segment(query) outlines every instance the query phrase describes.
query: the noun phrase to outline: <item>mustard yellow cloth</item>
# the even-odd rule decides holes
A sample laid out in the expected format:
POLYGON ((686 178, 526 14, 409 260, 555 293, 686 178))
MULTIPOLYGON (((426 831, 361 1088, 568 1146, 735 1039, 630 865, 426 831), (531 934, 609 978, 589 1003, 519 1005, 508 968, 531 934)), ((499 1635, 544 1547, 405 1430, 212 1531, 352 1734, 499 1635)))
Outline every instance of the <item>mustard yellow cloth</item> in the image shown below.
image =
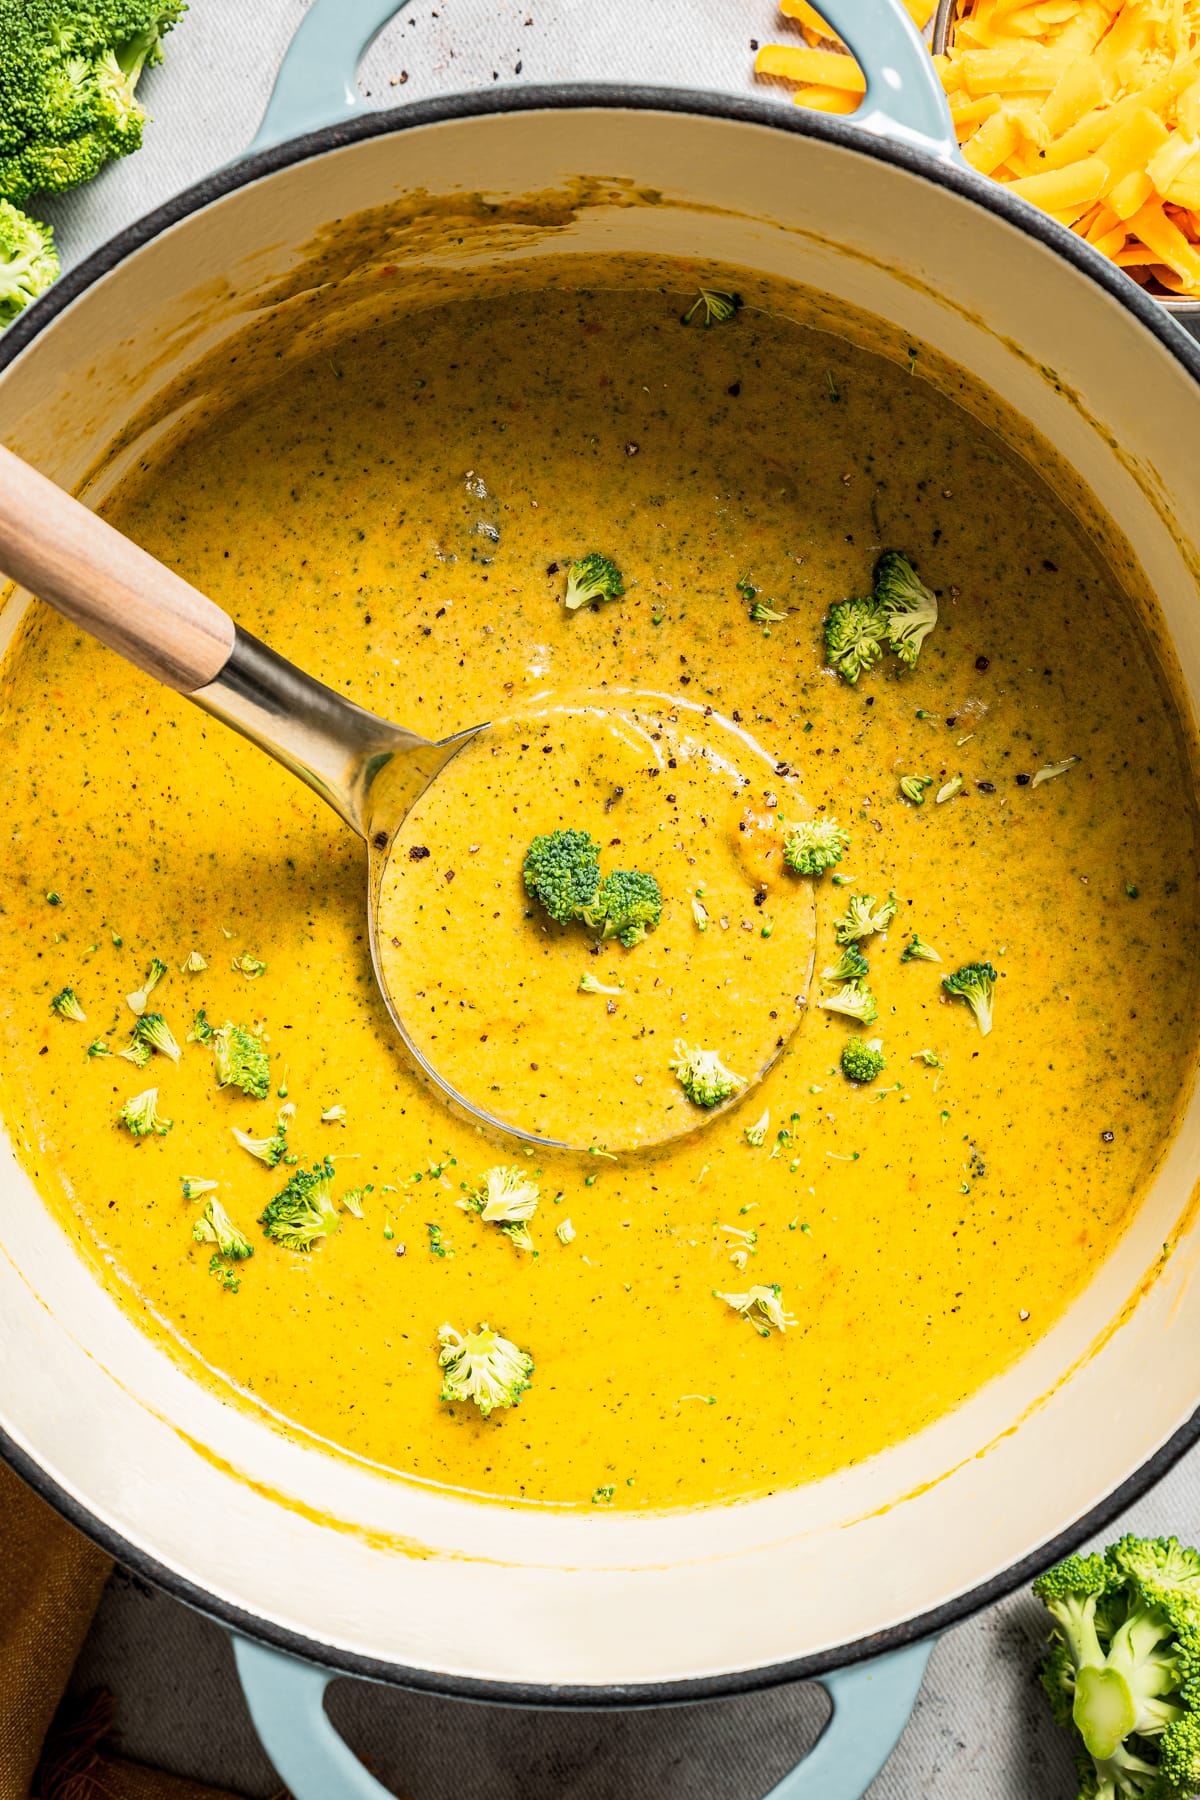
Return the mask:
POLYGON ((111 1755, 104 1738, 113 1703, 98 1699, 59 1711, 70 1677, 112 1566, 111 1559, 56 1514, 5 1467, 0 1464, 0 1800, 222 1800, 214 1791, 111 1755))

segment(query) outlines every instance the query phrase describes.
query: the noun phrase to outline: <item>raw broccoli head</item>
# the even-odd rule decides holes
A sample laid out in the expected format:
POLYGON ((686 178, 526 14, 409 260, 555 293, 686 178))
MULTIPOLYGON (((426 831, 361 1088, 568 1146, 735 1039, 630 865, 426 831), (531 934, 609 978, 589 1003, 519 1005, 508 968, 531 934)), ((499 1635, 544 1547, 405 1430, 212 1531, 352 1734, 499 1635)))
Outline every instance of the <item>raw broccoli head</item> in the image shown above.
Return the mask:
POLYGON ((1081 1800, 1188 1800, 1200 1785, 1200 1695, 1195 1678, 1200 1667, 1199 1557, 1173 1540, 1125 1538, 1102 1554, 1073 1556, 1038 1578, 1033 1589, 1055 1619, 1055 1635, 1040 1676, 1057 1721, 1077 1733, 1081 1800))
POLYGON ((841 1057, 841 1068, 847 1079, 856 1084, 870 1083, 883 1072, 887 1062, 878 1041, 865 1042, 857 1038, 850 1038, 844 1046, 841 1057))
POLYGON ((616 870, 603 879, 597 903, 589 922, 599 926, 604 939, 615 937, 627 948, 631 948, 660 923, 663 899, 654 875, 641 871, 616 870))
POLYGON ((259 1038, 243 1027, 228 1022, 211 1036, 218 1086, 234 1086, 250 1097, 260 1099, 268 1097, 270 1083, 269 1059, 259 1038))
POLYGON ((746 1085, 744 1079, 731 1071, 722 1062, 718 1052, 689 1046, 681 1039, 675 1041, 673 1058, 669 1065, 687 1096, 695 1105, 707 1109, 722 1103, 746 1085))
POLYGON ((308 1171, 297 1168, 283 1190, 268 1203, 259 1220, 266 1235, 285 1248, 307 1254, 319 1239, 337 1229, 337 1209, 331 1192, 334 1170, 332 1160, 327 1157, 308 1171))
POLYGON ((825 643, 829 663, 852 685, 856 684, 861 673, 878 661, 882 653, 882 642, 888 631, 888 615, 873 599, 852 598, 832 605, 825 622, 825 643))
POLYGON ((816 876, 837 863, 849 846, 849 834, 840 827, 835 817, 805 821, 790 828, 785 839, 783 854, 786 865, 796 873, 807 876, 816 876))
POLYGON ((942 986, 952 997, 962 999, 970 1006, 982 1034, 988 1034, 992 1026, 993 995, 998 973, 989 962, 978 962, 963 966, 942 981, 942 986))
POLYGON ((621 572, 615 563, 601 553, 592 552, 568 565, 565 603, 567 610, 575 610, 594 601, 621 599, 625 591, 621 572))
MULTIPOLYGON (((59 263, 50 228, 29 218, 6 200, 0 200, 0 329, 9 324, 24 307, 52 284, 59 272, 59 263)), ((6 160, 0 156, 0 186, 6 160)))
POLYGON ((526 888, 531 897, 538 901, 557 923, 564 924, 583 917, 588 910, 595 907, 600 889, 599 847, 585 830, 558 830, 534 838, 525 857, 523 873, 526 888))
POLYGON ((887 640, 902 662, 910 668, 914 666, 925 638, 937 623, 938 611, 936 597, 920 580, 911 563, 898 551, 885 551, 876 563, 874 599, 885 615, 887 640))

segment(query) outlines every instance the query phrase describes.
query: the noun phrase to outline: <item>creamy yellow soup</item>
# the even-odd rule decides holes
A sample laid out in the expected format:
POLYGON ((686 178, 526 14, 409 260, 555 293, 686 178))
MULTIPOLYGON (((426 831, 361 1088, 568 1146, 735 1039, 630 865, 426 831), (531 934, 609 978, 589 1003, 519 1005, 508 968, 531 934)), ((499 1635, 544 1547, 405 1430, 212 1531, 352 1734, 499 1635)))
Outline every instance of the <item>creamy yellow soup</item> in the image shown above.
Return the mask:
MULTIPOLYGON (((752 305, 711 330, 681 324, 687 277, 643 291, 551 290, 449 304, 348 337, 148 458, 107 504, 114 521, 305 668, 372 709, 437 738, 481 720, 535 716, 546 695, 648 692, 719 715, 781 765, 805 815, 836 815, 851 841, 836 869, 806 883, 739 862, 736 819, 708 833, 657 776, 626 816, 664 891, 663 923, 631 950, 545 924, 519 879, 530 835, 573 818, 610 853, 612 773, 592 757, 511 755, 499 785, 464 760, 460 808, 430 803, 391 901, 395 984, 437 1002, 439 1043, 458 1073, 534 1101, 526 1031, 558 1021, 557 1092, 602 1149, 633 1083, 656 1108, 685 1106, 668 1066, 676 1035, 721 1051, 747 1082, 742 1098, 657 1152, 564 1155, 481 1134, 417 1075, 397 1040, 371 971, 363 848, 310 793, 260 754, 39 607, 30 612, 2 668, 9 836, 0 919, 4 1109, 40 1189, 132 1311, 208 1379, 349 1453, 410 1477, 515 1500, 631 1508, 696 1504, 812 1481, 915 1433, 1006 1367, 1054 1324, 1133 1215, 1191 1067, 1197 962, 1196 814, 1182 730, 1146 637, 1112 576, 1045 485, 910 365, 752 305), (826 664, 821 625, 830 603, 866 592, 881 548, 903 550, 939 598, 939 620, 910 672, 889 654, 853 688, 826 664), (534 1359, 529 1390, 491 1418, 441 1397, 437 1331, 486 1321, 534 1359), (257 1222, 290 1175, 328 1155, 356 1205, 305 1254, 279 1247, 257 1222), (821 1007, 849 897, 896 893, 895 919, 864 943, 879 1018, 866 1028, 821 1007), (216 1088, 212 1050, 187 1036, 197 1011, 259 1031, 272 1065, 268 1099, 216 1088), (490 1168, 519 1167, 540 1192, 525 1248, 466 1204, 490 1168), (182 1047, 140 1070, 89 1045, 124 1046, 151 959, 168 967, 149 999, 182 1047), (183 1178, 206 1180, 255 1252, 234 1267, 192 1236, 207 1197, 184 1199, 183 1178), (598 549, 623 570, 624 598, 568 613, 565 566, 598 549), (941 978, 982 959, 998 971, 990 1035, 941 978), (124 1102, 153 1084, 167 1132, 136 1139, 117 1120, 124 1102), (762 1081, 735 1039, 787 996, 762 1081), (879 1038, 886 1070, 854 1086, 838 1066, 848 1038, 879 1038), (290 1162, 268 1168, 232 1135, 270 1140, 284 1105, 290 1162), (755 1287, 777 1290, 784 1330, 727 1302, 755 1287), (56 1016, 50 1000, 69 985, 87 1020, 56 1016), (702 934, 691 903, 708 882, 716 900, 702 934), (942 960, 904 960, 915 932, 942 960), (902 796, 905 775, 925 778, 922 805, 902 796), (617 996, 577 990, 588 968, 617 996), (750 588, 780 619, 752 619, 750 588)), ((791 807, 756 769, 749 798, 765 842, 791 807)))

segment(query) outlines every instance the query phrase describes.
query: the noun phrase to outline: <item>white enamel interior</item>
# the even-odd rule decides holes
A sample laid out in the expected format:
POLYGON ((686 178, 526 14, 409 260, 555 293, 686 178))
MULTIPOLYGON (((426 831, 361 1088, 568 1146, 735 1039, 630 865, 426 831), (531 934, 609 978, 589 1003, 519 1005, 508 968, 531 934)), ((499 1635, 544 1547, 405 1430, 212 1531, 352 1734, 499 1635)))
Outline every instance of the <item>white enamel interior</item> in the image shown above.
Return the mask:
MULTIPOLYGON (((1089 1358, 1085 1355, 1138 1286, 1188 1202, 1200 1158, 1200 1113, 1193 1107, 1166 1158, 1148 1203, 1085 1294, 1019 1365, 928 1431, 837 1479, 733 1508, 653 1518, 551 1513, 487 1506, 378 1476, 288 1437, 192 1379, 119 1310, 3 1145, 0 1178, 0 1424, 60 1487, 129 1543, 222 1601, 334 1648, 428 1671, 542 1685, 671 1682, 760 1667, 846 1643, 947 1601, 1036 1549, 1124 1480, 1192 1414, 1200 1384, 1200 1239, 1188 1234, 1130 1318, 1089 1358)), ((55 319, 0 379, 2 436, 65 484, 77 479, 135 407, 201 345, 240 324, 256 282, 280 271, 321 224, 411 189, 533 193, 582 172, 632 177, 666 196, 657 208, 597 208, 522 253, 635 248, 748 265, 824 289, 938 347, 989 385, 1060 447, 1128 537, 1160 599, 1191 694, 1200 689, 1200 609, 1187 561, 1200 537, 1194 446, 1200 437, 1200 395, 1174 356, 1086 275, 977 204, 869 155, 761 125, 667 113, 539 111, 441 123, 367 140, 266 178, 208 206, 138 250, 55 319), (1095 426, 1038 369, 1042 364, 1084 399, 1095 426)), ((314 830, 338 829, 314 799, 314 830)))

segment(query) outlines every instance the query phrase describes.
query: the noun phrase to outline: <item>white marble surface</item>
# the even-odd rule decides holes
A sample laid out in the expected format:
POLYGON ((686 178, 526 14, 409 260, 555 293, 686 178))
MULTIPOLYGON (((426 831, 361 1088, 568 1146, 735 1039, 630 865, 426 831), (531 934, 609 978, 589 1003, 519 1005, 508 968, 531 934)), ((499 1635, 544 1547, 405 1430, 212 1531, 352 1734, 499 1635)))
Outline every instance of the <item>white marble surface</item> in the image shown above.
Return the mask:
MULTIPOLYGON (((738 1800, 756 1800, 773 1786, 812 1737, 823 1712, 816 1691, 805 1688, 656 1714, 531 1715, 344 1685, 336 1691, 333 1711, 382 1777, 418 1800, 738 1800)), ((414 0, 376 41, 361 70, 360 84, 370 104, 397 104, 468 86, 592 77, 746 91, 753 87, 751 39, 769 40, 780 29, 771 0, 646 0, 596 6, 577 0, 414 0)), ((1040 1607, 1018 1594, 954 1630, 935 1649, 917 1711, 890 1764, 871 1790, 871 1800, 1068 1800, 1075 1792, 1065 1743, 1049 1723, 1032 1675, 1043 1625, 1040 1607)), ((239 152, 252 136, 288 37, 304 11, 304 0, 192 0, 192 9, 169 42, 167 61, 145 80, 145 98, 155 118, 142 152, 51 207, 65 264, 77 260, 138 215, 239 152)), ((102 1683, 119 1693, 122 1738, 130 1755, 254 1795, 268 1795, 276 1785, 240 1702, 224 1633, 174 1602, 119 1574, 109 1589, 77 1674, 81 1687, 102 1683)), ((1185 1459, 1122 1523, 1130 1528, 1200 1538, 1200 1458, 1185 1459)), ((787 95, 760 86, 783 106, 787 95)))

